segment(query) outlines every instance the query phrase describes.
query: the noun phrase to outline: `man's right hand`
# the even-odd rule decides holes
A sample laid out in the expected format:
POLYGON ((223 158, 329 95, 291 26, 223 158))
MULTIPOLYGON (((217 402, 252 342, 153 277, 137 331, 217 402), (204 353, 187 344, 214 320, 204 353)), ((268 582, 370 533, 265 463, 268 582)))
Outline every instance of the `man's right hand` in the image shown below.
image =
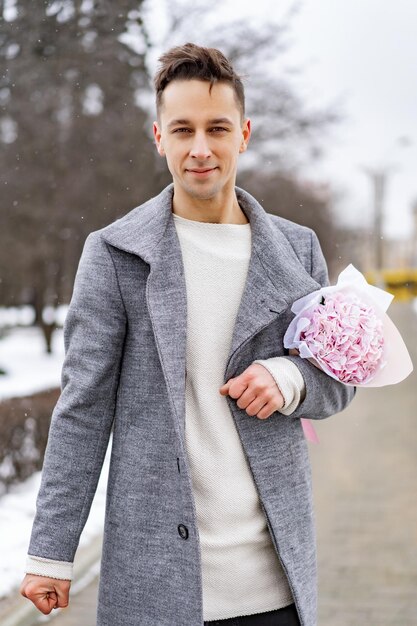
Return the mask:
POLYGON ((64 580, 46 577, 33 574, 26 574, 22 582, 19 590, 21 595, 32 601, 38 610, 45 614, 49 614, 53 608, 64 608, 68 606, 69 600, 69 591, 71 584, 71 580, 64 580))

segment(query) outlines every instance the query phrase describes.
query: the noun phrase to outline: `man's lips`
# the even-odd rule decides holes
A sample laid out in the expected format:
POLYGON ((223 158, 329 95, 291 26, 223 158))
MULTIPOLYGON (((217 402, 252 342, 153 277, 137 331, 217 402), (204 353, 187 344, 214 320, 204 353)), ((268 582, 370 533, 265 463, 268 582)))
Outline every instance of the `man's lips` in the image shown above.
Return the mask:
POLYGON ((213 168, 192 168, 185 170, 188 172, 200 177, 206 176, 208 175, 216 169, 218 169, 215 167, 213 168))

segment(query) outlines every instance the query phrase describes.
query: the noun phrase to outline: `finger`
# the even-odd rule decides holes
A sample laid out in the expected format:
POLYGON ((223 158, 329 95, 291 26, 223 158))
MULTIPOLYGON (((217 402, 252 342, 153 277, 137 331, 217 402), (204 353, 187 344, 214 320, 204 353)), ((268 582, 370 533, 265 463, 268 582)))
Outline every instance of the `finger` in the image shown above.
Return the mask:
POLYGON ((229 390, 230 382, 234 379, 229 379, 229 381, 228 381, 219 388, 220 393, 223 395, 227 395, 229 390))
POLYGON ((233 380, 229 386, 228 392, 231 397, 235 399, 239 398, 247 388, 248 387, 248 383, 243 381, 240 377, 238 377, 234 379, 233 380))
POLYGON ((270 417, 277 409, 276 405, 273 401, 269 401, 268 403, 264 405, 260 411, 256 414, 256 417, 260 419, 266 419, 270 417))
POLYGON ((50 591, 52 592, 48 592, 48 599, 49 605, 51 610, 58 607, 58 602, 59 602, 58 598, 58 594, 54 591, 50 591))
POLYGON ((56 604, 57 598, 55 593, 46 591, 47 592, 42 592, 37 594, 33 597, 30 598, 37 609, 46 615, 50 613, 56 604))
POLYGON ((247 388, 239 398, 238 397, 237 403, 238 407, 242 409, 246 409, 247 406, 256 399, 256 393, 248 387, 247 388))
POLYGON ((269 401, 269 399, 266 399, 261 396, 257 396, 254 401, 249 404, 246 409, 246 413, 251 416, 253 416, 257 415, 260 411, 269 401))
POLYGON ((69 602, 69 585, 64 588, 60 586, 56 588, 56 589, 58 596, 57 608, 65 608, 68 606, 69 602))
POLYGON ((229 394, 230 386, 236 381, 236 377, 232 377, 234 378, 230 378, 226 383, 221 386, 219 390, 222 395, 226 395, 229 394))

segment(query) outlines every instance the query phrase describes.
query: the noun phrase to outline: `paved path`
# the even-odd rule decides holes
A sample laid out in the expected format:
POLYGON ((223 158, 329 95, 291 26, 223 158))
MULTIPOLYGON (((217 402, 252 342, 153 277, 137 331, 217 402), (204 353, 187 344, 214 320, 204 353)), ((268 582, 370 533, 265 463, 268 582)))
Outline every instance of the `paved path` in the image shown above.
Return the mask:
MULTIPOLYGON (((313 473, 319 564, 319 626, 417 626, 417 392, 417 374, 413 373, 403 384, 382 389, 359 390, 352 406, 340 414, 316 423, 320 445, 309 444, 313 473)), ((57 626, 94 626, 97 588, 94 583, 72 599, 70 607, 58 615, 51 623, 57 626)), ((402 331, 417 367, 417 317, 405 303, 390 307, 390 314, 402 331)))
MULTIPOLYGON (((381 389, 360 389, 349 409, 318 424, 317 429, 321 443, 310 448, 313 471, 318 544, 320 593, 319 626, 417 626, 417 372, 415 371, 402 384, 381 389)), ((390 315, 401 330, 417 369, 417 316, 407 303, 390 306, 390 315)))

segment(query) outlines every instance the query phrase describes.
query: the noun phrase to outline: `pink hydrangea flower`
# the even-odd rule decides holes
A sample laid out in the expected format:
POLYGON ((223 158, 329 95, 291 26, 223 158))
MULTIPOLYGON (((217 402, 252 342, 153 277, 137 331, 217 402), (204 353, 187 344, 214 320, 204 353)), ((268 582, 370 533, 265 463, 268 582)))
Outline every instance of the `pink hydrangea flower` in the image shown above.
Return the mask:
POLYGON ((383 363, 384 351, 383 325, 372 306, 366 304, 355 295, 344 292, 335 292, 324 295, 321 302, 302 313, 302 329, 297 340, 305 343, 320 366, 325 371, 329 371, 339 380, 344 383, 357 384, 363 384, 371 380, 383 363))
MULTIPOLYGON (((323 287, 296 300, 291 306, 291 310, 295 315, 286 331, 283 339, 284 347, 290 350, 295 349, 299 357, 308 360, 331 377, 347 385, 377 387, 399 383, 413 371, 413 365, 406 346, 399 332, 386 312, 393 298, 392 294, 367 283, 366 278, 350 263, 339 275, 336 285, 323 287)), ((307 440, 319 442, 310 420, 306 418, 301 418, 302 426, 307 440)))

